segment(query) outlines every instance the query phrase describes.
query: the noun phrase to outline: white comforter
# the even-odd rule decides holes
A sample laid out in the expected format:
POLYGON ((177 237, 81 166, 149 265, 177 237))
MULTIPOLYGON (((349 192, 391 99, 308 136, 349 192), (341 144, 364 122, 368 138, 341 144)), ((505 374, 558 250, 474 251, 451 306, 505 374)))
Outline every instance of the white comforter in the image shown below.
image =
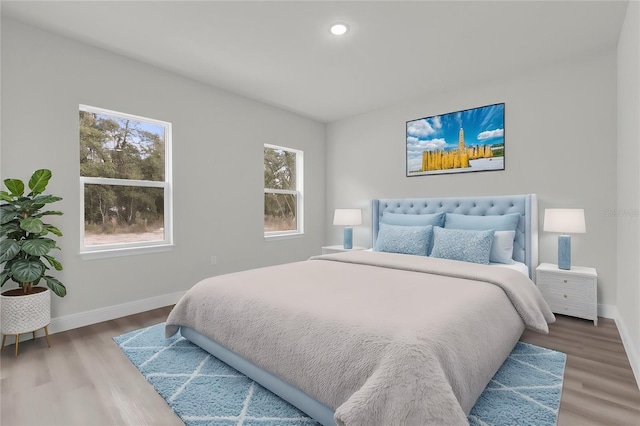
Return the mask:
POLYGON ((167 319, 166 334, 171 336, 183 325, 194 329, 282 379, 335 410, 337 425, 387 426, 394 425, 467 425, 466 416, 489 381, 513 348, 525 326, 544 333, 554 317, 534 284, 520 272, 441 259, 373 252, 351 252, 322 256, 306 261, 253 270, 205 279, 192 288, 178 303, 167 319))

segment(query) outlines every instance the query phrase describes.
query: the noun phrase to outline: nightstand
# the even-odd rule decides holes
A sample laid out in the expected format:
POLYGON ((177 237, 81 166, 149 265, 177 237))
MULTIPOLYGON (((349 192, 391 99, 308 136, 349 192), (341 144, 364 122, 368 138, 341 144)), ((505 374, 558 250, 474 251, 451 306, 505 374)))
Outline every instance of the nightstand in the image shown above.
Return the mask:
POLYGON ((329 254, 336 253, 353 251, 366 250, 366 248, 365 247, 361 247, 355 246, 351 249, 346 249, 341 245, 333 245, 331 246, 326 246, 322 247, 322 254, 329 254))
POLYGON ((554 264, 542 263, 536 269, 536 282, 540 291, 554 313, 572 316, 590 320, 597 326, 597 273, 595 268, 572 266, 570 270, 561 270, 554 264))

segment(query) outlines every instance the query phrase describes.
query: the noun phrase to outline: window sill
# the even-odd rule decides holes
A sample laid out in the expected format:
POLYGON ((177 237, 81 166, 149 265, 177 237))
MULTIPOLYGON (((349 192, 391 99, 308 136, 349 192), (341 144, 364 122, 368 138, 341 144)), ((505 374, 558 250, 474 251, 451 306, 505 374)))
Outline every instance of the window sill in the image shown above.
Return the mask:
POLYGON ((272 241, 283 240, 287 239, 300 238, 304 236, 304 233, 300 232, 296 232, 298 233, 282 234, 266 235, 265 233, 264 237, 265 241, 272 241))
POLYGON ((126 248, 113 248, 109 249, 85 251, 78 253, 83 260, 91 260, 116 257, 121 257, 133 255, 146 254, 170 251, 174 248, 174 244, 161 244, 163 245, 141 246, 126 248))

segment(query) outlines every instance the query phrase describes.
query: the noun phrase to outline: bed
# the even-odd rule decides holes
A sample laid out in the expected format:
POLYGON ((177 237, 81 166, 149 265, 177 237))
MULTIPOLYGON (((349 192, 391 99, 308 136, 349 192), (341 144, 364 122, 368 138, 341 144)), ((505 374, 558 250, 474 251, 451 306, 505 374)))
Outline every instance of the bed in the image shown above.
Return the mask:
MULTIPOLYGON (((530 277, 537 263, 537 208, 535 194, 511 196, 372 200, 372 252, 363 251, 318 256, 308 260, 209 278, 195 285, 180 301, 167 318, 166 336, 174 335, 179 329, 182 335, 325 425, 364 425, 427 424, 450 425, 467 424, 466 416, 481 392, 514 347, 525 328, 548 333, 547 325, 555 319, 530 277), (481 264, 454 260, 458 252, 452 250, 461 234, 478 238, 474 246, 483 247, 498 234, 513 235, 510 260, 500 253, 502 265, 481 264), (525 266, 523 272, 512 269, 517 262, 525 266), (423 225, 439 219, 441 226, 423 225), (405 234, 412 242, 402 245, 405 234), (512 229, 500 229, 507 221, 512 229)), ((492 260, 494 246, 489 242, 492 260)))

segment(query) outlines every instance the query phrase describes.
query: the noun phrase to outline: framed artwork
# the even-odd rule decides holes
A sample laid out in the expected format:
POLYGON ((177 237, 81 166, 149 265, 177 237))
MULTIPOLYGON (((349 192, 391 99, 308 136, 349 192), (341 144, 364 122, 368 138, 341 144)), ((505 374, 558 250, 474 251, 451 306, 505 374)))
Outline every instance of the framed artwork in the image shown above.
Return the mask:
POLYGON ((505 146, 504 131, 505 103, 491 105, 407 121, 406 126, 406 177, 440 174, 503 170, 505 169, 505 146))

